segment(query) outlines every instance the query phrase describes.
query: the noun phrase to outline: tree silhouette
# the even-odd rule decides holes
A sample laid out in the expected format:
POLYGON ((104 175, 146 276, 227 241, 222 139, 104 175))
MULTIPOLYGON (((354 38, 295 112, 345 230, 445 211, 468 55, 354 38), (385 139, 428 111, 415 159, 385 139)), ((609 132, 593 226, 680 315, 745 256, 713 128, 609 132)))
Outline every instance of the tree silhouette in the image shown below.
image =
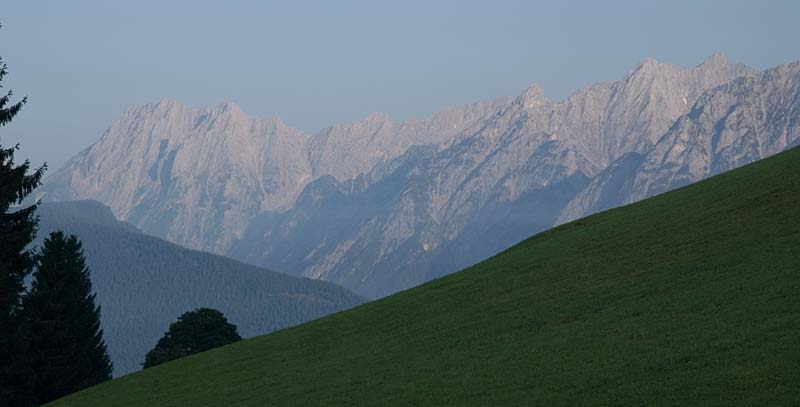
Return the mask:
POLYGON ((158 342, 154 349, 147 353, 143 367, 148 368, 172 360, 208 350, 241 340, 236 327, 228 322, 223 313, 217 310, 208 308, 200 308, 193 311, 187 312, 180 316, 177 321, 171 324, 168 330, 158 342))
POLYGON ((100 308, 96 304, 80 241, 73 235, 67 236, 58 230, 45 239, 35 272, 30 292, 24 300, 24 314, 29 325, 29 363, 36 375, 34 393, 40 403, 45 403, 111 378, 112 368, 100 327, 100 308))
MULTIPOLYGON (((20 209, 12 207, 20 204, 39 185, 46 166, 41 167, 29 174, 30 164, 27 160, 17 166, 13 157, 19 146, 4 148, 0 144, 0 405, 6 406, 29 405, 30 401, 29 385, 31 381, 24 358, 27 346, 25 328, 20 319, 20 304, 24 288, 24 279, 31 272, 34 265, 33 255, 27 248, 35 237, 38 220, 35 215, 36 205, 20 209)), ((27 99, 12 102, 12 91, 0 97, 0 128, 9 124, 20 111, 27 99)), ((0 88, 5 77, 8 73, 7 66, 0 56, 0 88)))

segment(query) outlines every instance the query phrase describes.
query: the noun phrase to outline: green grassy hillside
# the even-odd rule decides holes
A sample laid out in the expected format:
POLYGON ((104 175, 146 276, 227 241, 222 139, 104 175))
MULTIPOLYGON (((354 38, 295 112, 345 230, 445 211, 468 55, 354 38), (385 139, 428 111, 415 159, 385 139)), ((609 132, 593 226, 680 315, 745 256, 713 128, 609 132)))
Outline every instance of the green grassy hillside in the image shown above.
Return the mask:
POLYGON ((116 406, 409 405, 535 405, 565 404, 674 405, 698 404, 793 405, 800 403, 800 148, 635 205, 605 212, 540 234, 480 264, 423 286, 309 323, 126 376, 55 402, 56 406, 116 406))

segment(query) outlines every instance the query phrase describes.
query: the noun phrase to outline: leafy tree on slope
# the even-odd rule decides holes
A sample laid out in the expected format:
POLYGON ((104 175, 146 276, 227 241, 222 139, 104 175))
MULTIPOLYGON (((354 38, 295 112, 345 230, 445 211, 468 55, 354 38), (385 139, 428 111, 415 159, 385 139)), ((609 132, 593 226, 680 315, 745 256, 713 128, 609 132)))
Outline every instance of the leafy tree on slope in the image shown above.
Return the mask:
POLYGON ((193 311, 187 312, 180 316, 177 321, 171 324, 168 330, 158 342, 154 349, 147 353, 143 367, 148 368, 172 360, 208 350, 241 340, 235 325, 229 323, 221 311, 208 308, 200 308, 193 311))

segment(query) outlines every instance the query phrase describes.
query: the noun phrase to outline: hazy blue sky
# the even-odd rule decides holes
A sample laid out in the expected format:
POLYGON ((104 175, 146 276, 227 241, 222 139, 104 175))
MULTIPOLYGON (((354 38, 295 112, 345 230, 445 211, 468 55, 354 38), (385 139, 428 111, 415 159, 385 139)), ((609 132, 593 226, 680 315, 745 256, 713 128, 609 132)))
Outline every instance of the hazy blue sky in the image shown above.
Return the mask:
POLYGON ((551 98, 559 99, 589 83, 620 78, 645 56, 683 66, 695 65, 717 50, 732 59, 761 69, 800 58, 800 1, 553 1, 315 1, 104 1, 60 0, 18 1, 2 0, 0 52, 12 71, 4 84, 31 101, 13 124, 0 129, 1 144, 22 142, 24 156, 56 166, 97 139, 105 128, 130 106, 153 102, 167 96, 194 107, 233 101, 252 116, 279 116, 289 125, 312 132, 332 123, 357 119, 377 110, 399 119, 423 117, 443 107, 493 97, 519 94, 529 83, 538 83, 551 98))

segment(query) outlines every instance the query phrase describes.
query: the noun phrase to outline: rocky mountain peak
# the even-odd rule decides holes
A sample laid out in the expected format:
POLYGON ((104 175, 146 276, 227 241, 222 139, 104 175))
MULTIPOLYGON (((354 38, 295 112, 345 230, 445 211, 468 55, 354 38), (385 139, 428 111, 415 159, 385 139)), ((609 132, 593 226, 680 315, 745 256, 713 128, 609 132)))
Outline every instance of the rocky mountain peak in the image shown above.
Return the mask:
POLYGON ((652 57, 649 56, 642 59, 626 76, 624 80, 635 80, 641 78, 645 78, 649 79, 655 77, 659 77, 677 72, 681 70, 679 67, 671 64, 663 63, 652 57))
POLYGON ((163 117, 175 114, 183 110, 187 110, 187 107, 174 99, 167 97, 165 97, 153 104, 147 104, 143 106, 131 108, 128 112, 128 114, 147 116, 153 115, 154 116, 159 116, 163 117))
POLYGON ((156 108, 157 107, 168 109, 180 104, 180 103, 173 99, 169 97, 164 97, 155 104, 156 108))
POLYGON ((660 62, 654 58, 650 56, 646 56, 648 57, 645 57, 639 62, 634 70, 647 69, 652 69, 661 64, 660 63, 660 62))
POLYGON ((728 58, 723 54, 719 52, 715 52, 704 61, 700 66, 703 67, 709 67, 725 65, 729 64, 728 58))
POLYGON ((558 222, 564 222, 617 206, 626 204, 694 182, 768 156, 800 143, 800 133, 795 130, 800 114, 799 94, 800 90, 800 74, 791 71, 792 63, 776 67, 754 75, 749 68, 728 62, 723 55, 717 53, 695 69, 686 71, 694 75, 695 87, 707 86, 693 105, 692 110, 681 116, 660 136, 655 144, 640 154, 627 154, 610 165, 589 184, 563 209, 558 222), (732 76, 732 80, 720 84, 720 79, 732 76))
POLYGON ((231 101, 228 101, 218 105, 218 109, 222 112, 233 114, 245 115, 244 113, 239 106, 235 103, 231 101))
POLYGON ((365 119, 365 121, 372 123, 377 123, 390 122, 391 120, 390 116, 382 112, 371 112, 365 119))
POLYGON ((550 100, 546 97, 542 88, 537 84, 531 84, 524 92, 520 94, 516 100, 517 103, 529 109, 538 107, 544 105, 550 104, 550 100))
POLYGON ((203 111, 199 116, 206 119, 211 118, 218 120, 221 120, 225 123, 238 123, 242 125, 246 125, 255 120, 265 120, 269 122, 270 127, 274 127, 276 123, 271 123, 274 121, 279 121, 272 118, 268 119, 255 119, 251 118, 245 113, 241 109, 238 105, 233 102, 229 101, 207 109, 202 109, 203 111))

